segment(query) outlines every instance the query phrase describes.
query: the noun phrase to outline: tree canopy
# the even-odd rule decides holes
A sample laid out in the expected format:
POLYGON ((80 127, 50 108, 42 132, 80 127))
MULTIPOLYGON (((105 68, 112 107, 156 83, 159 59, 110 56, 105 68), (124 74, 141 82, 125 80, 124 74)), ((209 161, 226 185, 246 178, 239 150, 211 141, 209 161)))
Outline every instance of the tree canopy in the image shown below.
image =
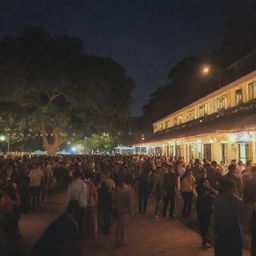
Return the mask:
POLYGON ((68 137, 72 136, 79 138, 102 132, 116 133, 126 125, 130 116, 130 106, 132 102, 131 93, 134 87, 134 82, 126 76, 123 67, 108 57, 102 57, 90 56, 83 53, 83 42, 79 39, 67 36, 51 36, 41 28, 24 29, 20 35, 4 37, 0 42, 0 104, 1 128, 12 132, 19 127, 20 137, 24 138, 28 134, 40 134, 43 138, 45 148, 54 153, 59 145, 68 137), (10 126, 10 120, 13 120, 13 127, 10 126), (49 150, 49 146, 55 147, 49 150))

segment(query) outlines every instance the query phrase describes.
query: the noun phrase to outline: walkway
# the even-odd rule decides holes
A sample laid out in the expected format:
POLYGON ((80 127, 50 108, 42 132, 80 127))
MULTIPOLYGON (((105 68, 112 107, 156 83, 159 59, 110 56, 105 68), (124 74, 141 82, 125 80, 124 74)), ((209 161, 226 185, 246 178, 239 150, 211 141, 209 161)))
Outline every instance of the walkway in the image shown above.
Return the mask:
MULTIPOLYGON (((213 249, 205 251, 200 248, 200 238, 198 234, 188 228, 177 220, 160 219, 156 220, 150 216, 145 217, 137 215, 133 217, 127 230, 126 239, 127 246, 122 248, 114 248, 114 224, 110 235, 101 235, 96 239, 89 239, 81 241, 81 255, 96 256, 151 256, 161 255, 164 256, 213 256, 213 249)), ((20 227, 24 243, 28 251, 39 237, 48 224, 55 218, 62 213, 65 207, 65 195, 63 193, 52 196, 43 206, 43 210, 25 215, 23 215, 20 223, 20 227)))

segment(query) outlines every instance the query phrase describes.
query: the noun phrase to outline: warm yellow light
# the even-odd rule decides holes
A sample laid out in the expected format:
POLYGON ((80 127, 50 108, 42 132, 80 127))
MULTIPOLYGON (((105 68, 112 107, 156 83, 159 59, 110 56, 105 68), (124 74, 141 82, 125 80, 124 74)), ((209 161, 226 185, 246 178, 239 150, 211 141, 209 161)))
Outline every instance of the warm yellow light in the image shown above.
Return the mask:
POLYGON ((208 74, 210 70, 211 69, 207 66, 203 67, 202 71, 204 74, 208 74))

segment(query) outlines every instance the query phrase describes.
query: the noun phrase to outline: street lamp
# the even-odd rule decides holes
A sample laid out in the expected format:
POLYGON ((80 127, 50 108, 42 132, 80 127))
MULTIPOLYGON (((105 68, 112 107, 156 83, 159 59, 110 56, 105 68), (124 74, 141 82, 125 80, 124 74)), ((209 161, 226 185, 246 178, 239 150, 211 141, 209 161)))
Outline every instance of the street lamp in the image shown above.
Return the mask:
POLYGON ((210 70, 209 66, 204 66, 202 70, 203 74, 208 74, 210 70))
MULTIPOLYGON (((202 73, 205 75, 207 75, 211 72, 212 68, 208 65, 206 65, 202 67, 202 73)), ((221 74, 220 69, 216 67, 217 68, 213 68, 216 70, 218 77, 218 87, 221 88, 221 82, 222 84, 221 78, 221 74)))

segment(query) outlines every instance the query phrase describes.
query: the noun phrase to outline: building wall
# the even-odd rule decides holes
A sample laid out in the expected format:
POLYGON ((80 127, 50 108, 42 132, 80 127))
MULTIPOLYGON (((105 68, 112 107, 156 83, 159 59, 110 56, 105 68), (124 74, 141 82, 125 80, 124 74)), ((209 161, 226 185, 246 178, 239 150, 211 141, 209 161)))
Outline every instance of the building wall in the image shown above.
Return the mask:
POLYGON ((218 112, 222 109, 227 109, 246 102, 256 99, 256 75, 256 71, 255 71, 233 82, 210 94, 187 106, 153 123, 153 132, 155 133, 186 122, 197 119, 206 115, 218 112), (251 87, 255 88, 253 91, 248 87, 251 87), (239 96, 239 92, 242 92, 241 98, 239 96), (239 97, 241 100, 241 102, 239 101, 239 97))
POLYGON ((219 164, 222 160, 227 165, 234 159, 241 160, 245 163, 247 160, 251 160, 256 163, 256 131, 243 131, 245 132, 229 133, 214 133, 196 136, 192 137, 180 138, 170 140, 166 140, 158 141, 136 145, 136 147, 141 148, 136 152, 147 152, 152 155, 171 156, 180 156, 184 157, 185 161, 188 162, 193 161, 197 158, 201 160, 205 159, 211 161, 216 160, 219 164))

